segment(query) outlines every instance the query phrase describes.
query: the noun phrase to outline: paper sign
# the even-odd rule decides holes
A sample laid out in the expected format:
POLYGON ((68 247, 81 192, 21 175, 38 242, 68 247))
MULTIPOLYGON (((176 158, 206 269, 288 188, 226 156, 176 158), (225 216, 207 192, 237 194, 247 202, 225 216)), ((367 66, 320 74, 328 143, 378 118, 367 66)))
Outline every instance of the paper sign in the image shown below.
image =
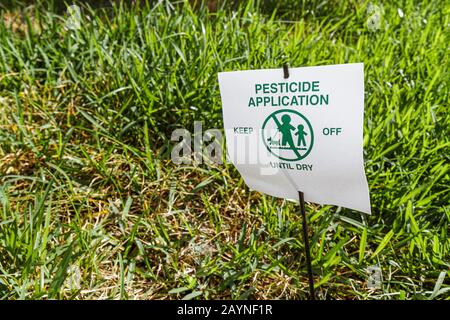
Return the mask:
POLYGON ((298 191, 303 191, 305 201, 317 203, 341 206, 367 213, 371 212, 368 186, 364 170, 363 153, 364 76, 362 63, 312 67, 289 68, 289 78, 283 79, 283 69, 254 70, 219 73, 219 81, 222 103, 228 158, 235 166, 250 189, 281 198, 298 199, 298 191))

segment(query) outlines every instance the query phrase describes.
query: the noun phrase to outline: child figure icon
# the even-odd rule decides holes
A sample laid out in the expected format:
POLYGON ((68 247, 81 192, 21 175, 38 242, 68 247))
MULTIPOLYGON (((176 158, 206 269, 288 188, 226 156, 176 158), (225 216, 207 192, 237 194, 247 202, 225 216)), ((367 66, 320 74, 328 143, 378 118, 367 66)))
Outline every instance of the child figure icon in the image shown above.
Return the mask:
POLYGON ((301 124, 297 126, 297 131, 295 134, 297 137, 298 135, 297 145, 298 147, 303 146, 307 147, 306 146, 305 136, 309 135, 304 131, 304 125, 301 124))

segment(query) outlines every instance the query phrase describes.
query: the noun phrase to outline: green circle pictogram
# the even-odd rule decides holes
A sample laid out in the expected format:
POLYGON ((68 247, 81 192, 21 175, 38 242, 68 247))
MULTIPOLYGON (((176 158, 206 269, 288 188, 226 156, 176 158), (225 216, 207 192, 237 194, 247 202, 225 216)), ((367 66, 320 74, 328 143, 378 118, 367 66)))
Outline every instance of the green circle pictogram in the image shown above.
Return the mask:
POLYGON ((301 160, 307 157, 311 151, 313 146, 314 140, 313 128, 307 118, 299 112, 288 109, 276 111, 269 115, 265 120, 262 126, 262 137, 264 144, 270 153, 282 160, 289 161, 296 161, 301 160))

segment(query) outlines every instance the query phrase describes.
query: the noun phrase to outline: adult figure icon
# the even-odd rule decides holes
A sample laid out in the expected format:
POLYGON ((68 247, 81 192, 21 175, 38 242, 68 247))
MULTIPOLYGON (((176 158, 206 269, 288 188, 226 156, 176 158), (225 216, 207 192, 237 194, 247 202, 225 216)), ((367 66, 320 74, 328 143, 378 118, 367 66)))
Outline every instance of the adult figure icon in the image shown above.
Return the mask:
POLYGON ((291 118, 288 114, 284 114, 281 118, 281 122, 283 122, 279 125, 278 129, 282 135, 282 146, 290 145, 289 146, 291 149, 295 148, 292 135, 292 131, 294 131, 295 127, 290 124, 291 122, 291 118))

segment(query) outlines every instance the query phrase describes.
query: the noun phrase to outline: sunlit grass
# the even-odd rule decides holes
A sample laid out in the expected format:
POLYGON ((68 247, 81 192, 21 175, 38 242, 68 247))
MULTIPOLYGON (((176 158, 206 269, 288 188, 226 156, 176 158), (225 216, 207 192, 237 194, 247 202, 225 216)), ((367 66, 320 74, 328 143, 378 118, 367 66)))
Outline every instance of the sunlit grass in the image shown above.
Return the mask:
POLYGON ((290 1, 244 4, 235 11, 231 2, 211 13, 205 6, 193 7, 186 3, 154 2, 155 6, 111 6, 101 10, 83 6, 81 30, 67 30, 64 12, 49 10, 49 4, 10 5, 1 10, 0 31, 0 298, 124 298, 135 299, 166 298, 255 298, 306 299, 308 286, 297 205, 249 191, 231 164, 210 167, 206 165, 176 166, 170 160, 171 132, 180 126, 192 131, 194 121, 203 121, 203 129, 222 128, 217 72, 229 70, 279 67, 286 61, 292 66, 364 62, 366 100, 364 129, 365 163, 371 194, 373 216, 361 216, 358 212, 329 206, 308 205, 317 291, 320 298, 369 299, 420 299, 449 297, 450 143, 448 32, 450 8, 441 1, 404 1, 384 6, 378 30, 369 30, 367 3, 343 1, 304 2, 301 9, 290 1), (380 265, 384 281, 381 289, 368 289, 366 267, 380 265))

